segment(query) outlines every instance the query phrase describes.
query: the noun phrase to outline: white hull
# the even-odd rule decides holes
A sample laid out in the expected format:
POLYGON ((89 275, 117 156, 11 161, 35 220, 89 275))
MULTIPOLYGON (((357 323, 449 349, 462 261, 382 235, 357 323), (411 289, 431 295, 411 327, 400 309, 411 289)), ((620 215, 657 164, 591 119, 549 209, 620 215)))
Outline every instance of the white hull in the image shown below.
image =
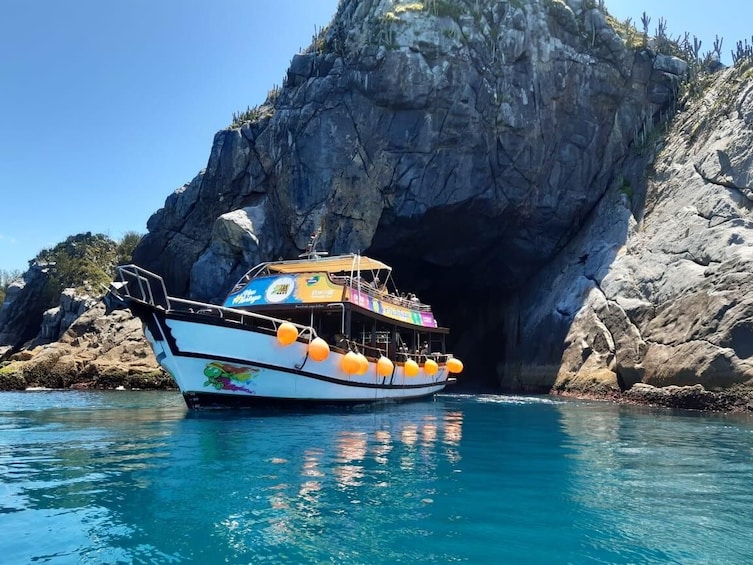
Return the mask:
POLYGON ((229 322, 222 324, 206 322, 201 317, 176 319, 169 314, 151 310, 142 314, 145 323, 145 333, 160 364, 172 375, 189 405, 194 408, 209 404, 226 404, 241 405, 267 401, 360 403, 410 399, 430 395, 443 389, 450 375, 442 363, 435 375, 428 375, 422 367, 416 377, 406 376, 403 365, 397 362, 392 374, 385 377, 378 375, 375 361, 370 361, 368 371, 361 375, 349 375, 340 368, 343 354, 332 350, 325 361, 317 362, 307 356, 307 342, 298 341, 286 346, 281 345, 275 336, 229 322))

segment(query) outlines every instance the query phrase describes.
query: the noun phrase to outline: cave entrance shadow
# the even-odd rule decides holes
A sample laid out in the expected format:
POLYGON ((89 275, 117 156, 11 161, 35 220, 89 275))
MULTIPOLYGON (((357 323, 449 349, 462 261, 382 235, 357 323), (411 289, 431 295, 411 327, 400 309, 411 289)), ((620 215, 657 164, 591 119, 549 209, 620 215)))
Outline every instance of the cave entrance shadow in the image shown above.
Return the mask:
MULTIPOLYGON (((606 179, 599 183, 609 187, 602 196, 561 239, 556 249, 543 261, 533 262, 518 253, 508 238, 516 236, 501 228, 480 246, 479 238, 463 237, 448 240, 447 230, 434 234, 429 226, 445 224, 412 218, 412 230, 395 218, 383 219, 367 253, 380 258, 393 266, 397 284, 413 290, 431 305, 440 324, 451 328, 448 343, 452 352, 462 359, 465 367, 455 390, 472 390, 481 392, 548 393, 561 385, 561 375, 588 371, 588 355, 608 357, 617 353, 599 350, 599 343, 610 343, 614 340, 592 340, 594 332, 581 322, 577 339, 572 332, 577 317, 585 310, 598 323, 598 315, 588 303, 591 293, 603 293, 601 285, 628 239, 631 224, 635 224, 634 210, 643 211, 646 190, 645 165, 639 159, 631 164, 630 184, 634 187, 630 196, 625 193, 625 179, 606 179), (435 262, 437 246, 444 251, 441 266, 435 262)), ((461 225, 472 225, 470 218, 455 216, 454 223, 461 225)), ((615 387, 627 386, 616 378, 615 387)), ((635 323, 626 317, 626 324, 635 323)))

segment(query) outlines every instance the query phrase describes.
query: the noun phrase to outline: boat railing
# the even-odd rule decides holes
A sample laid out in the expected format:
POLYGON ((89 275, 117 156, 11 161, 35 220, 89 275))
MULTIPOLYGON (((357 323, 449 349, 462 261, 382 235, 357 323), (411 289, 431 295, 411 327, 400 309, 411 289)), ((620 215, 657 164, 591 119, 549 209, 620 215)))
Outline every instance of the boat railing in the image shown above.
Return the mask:
POLYGON ((336 344, 337 347, 344 351, 353 351, 361 353, 368 357, 375 358, 377 359, 382 356, 386 356, 387 352, 386 348, 375 347, 355 340, 350 340, 346 338, 343 338, 340 343, 336 344))
POLYGON ((284 322, 291 323, 297 328, 301 339, 309 341, 317 337, 317 333, 311 326, 285 320, 257 313, 246 311, 205 303, 193 301, 186 299, 170 298, 173 311, 179 311, 194 314, 213 316, 219 317, 229 321, 233 321, 243 325, 264 329, 272 333, 276 332, 279 326, 284 322))
MULTIPOLYGON (((256 327, 274 333, 285 320, 280 319, 265 315, 182 298, 170 297, 167 293, 162 277, 138 266, 131 264, 117 267, 119 282, 123 283, 112 290, 120 296, 141 302, 167 311, 218 317, 228 321, 232 321, 243 325, 256 327)), ((317 333, 311 326, 290 322, 299 330, 299 337, 309 341, 317 337, 317 333)))
POLYGON ((440 364, 445 363, 454 356, 450 354, 435 352, 406 351, 405 350, 396 352, 396 361, 403 361, 412 360, 421 365, 425 363, 429 358, 440 364))
POLYGON ((117 266, 118 279, 121 284, 115 285, 113 289, 118 295, 139 301, 149 305, 167 310, 171 309, 170 302, 170 298, 167 293, 162 277, 145 269, 132 264, 117 266))
MULTIPOLYGON (((422 366, 429 358, 440 364, 444 364, 453 356, 452 354, 436 352, 416 351, 412 352, 406 349, 402 349, 395 353, 395 361, 402 362, 412 360, 422 366)), ((368 357, 377 358, 388 355, 386 347, 373 346, 354 340, 350 340, 343 338, 336 346, 343 351, 353 351, 362 353, 368 357)))
POLYGON ((340 284, 359 291, 372 297, 411 309, 420 311, 431 312, 431 306, 423 303, 414 298, 412 299, 394 294, 383 288, 376 287, 371 283, 366 282, 356 277, 344 276, 332 276, 333 282, 340 284))

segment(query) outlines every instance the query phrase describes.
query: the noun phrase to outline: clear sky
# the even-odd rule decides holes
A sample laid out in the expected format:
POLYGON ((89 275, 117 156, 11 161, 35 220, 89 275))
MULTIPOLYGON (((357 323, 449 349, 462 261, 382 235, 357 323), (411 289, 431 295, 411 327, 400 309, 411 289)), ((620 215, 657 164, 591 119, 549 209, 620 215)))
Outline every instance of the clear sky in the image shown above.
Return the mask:
POLYGON ((116 239, 128 231, 146 232, 147 217, 163 205, 166 197, 206 166, 214 134, 231 123, 233 113, 264 101, 267 91, 281 82, 293 55, 309 45, 316 28, 325 27, 337 9, 337 0, 10 0, 3 2, 0 18, 0 269, 26 269, 29 260, 41 250, 79 232, 105 233, 116 239))
MULTIPOLYGON (((0 269, 25 269, 28 261, 40 251, 80 232, 105 233, 116 239, 128 231, 145 232, 148 216, 162 206, 166 197, 205 167, 215 132, 229 125, 233 113, 262 102, 271 86, 280 84, 292 56, 310 43, 314 30, 327 24, 336 10, 338 0, 11 0, 4 2, 0 22, 0 269)), ((607 10, 620 19, 630 16, 639 24, 644 9, 651 17, 652 33, 660 16, 666 18, 671 37, 687 31, 702 38, 704 51, 711 48, 715 32, 724 37, 725 63, 736 41, 753 35, 753 9, 750 0, 719 0, 713 3, 690 0, 606 0, 607 10)))

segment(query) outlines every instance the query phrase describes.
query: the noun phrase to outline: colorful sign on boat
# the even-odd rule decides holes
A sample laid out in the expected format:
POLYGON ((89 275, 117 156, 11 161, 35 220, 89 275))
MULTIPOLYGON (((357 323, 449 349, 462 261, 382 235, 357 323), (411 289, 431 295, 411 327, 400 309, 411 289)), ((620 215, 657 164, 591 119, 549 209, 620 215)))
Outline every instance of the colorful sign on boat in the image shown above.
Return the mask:
POLYGON ((204 369, 204 375, 207 379, 202 385, 206 387, 212 387, 218 390, 242 391, 252 394, 255 392, 248 387, 248 381, 256 377, 261 370, 255 367, 239 366, 214 361, 207 364, 204 369))
POLYGON ((378 298, 354 289, 348 289, 348 300, 352 303, 383 316, 406 323, 426 327, 437 327, 437 323, 431 311, 419 311, 404 307, 387 300, 378 298))
POLYGON ((240 291, 229 296, 223 306, 232 308, 267 305, 333 303, 345 300, 385 317, 409 324, 425 327, 437 327, 437 323, 431 311, 419 311, 398 304, 385 294, 382 298, 348 287, 346 297, 342 296, 345 288, 332 282, 325 273, 268 276, 253 279, 240 291))
POLYGON ((233 308, 264 305, 307 303, 325 303, 342 301, 342 287, 332 283, 325 273, 312 273, 314 274, 281 275, 262 277, 251 280, 240 292, 229 295, 223 306, 233 308))

